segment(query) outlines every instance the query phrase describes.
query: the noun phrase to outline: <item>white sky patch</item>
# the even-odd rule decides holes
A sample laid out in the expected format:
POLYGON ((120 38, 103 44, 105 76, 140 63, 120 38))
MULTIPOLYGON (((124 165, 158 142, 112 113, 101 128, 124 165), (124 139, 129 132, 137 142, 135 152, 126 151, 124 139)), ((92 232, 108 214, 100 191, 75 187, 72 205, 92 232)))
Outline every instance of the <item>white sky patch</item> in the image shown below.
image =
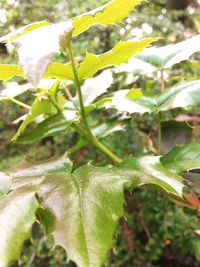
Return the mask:
POLYGON ((6 17, 5 10, 1 9, 0 10, 0 23, 2 24, 6 23, 7 19, 6 17))

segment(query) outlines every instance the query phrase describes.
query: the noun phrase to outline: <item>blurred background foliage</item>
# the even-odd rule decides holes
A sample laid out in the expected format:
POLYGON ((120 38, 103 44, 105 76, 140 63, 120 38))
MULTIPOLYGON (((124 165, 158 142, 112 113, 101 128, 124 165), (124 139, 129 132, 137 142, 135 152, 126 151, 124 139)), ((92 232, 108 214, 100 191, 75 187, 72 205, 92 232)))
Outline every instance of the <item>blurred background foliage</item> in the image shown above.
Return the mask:
MULTIPOLYGON (((200 267, 200 237, 196 232, 200 227, 200 223, 195 212, 173 204, 162 194, 144 189, 135 190, 132 195, 126 194, 127 207, 126 212, 127 224, 122 219, 114 243, 114 249, 109 253, 107 262, 104 266, 121 267, 200 267)), ((126 19, 125 24, 120 24, 119 27, 111 26, 107 28, 99 27, 94 27, 74 40, 75 52, 79 61, 84 55, 86 50, 96 53, 102 53, 112 48, 119 39, 136 39, 149 36, 155 36, 164 37, 158 42, 158 46, 180 41, 200 33, 200 1, 190 0, 149 0, 149 3, 144 3, 138 7, 131 17, 126 19)), ((54 22, 62 21, 97 7, 107 2, 103 0, 84 1, 80 0, 49 0, 45 1, 39 0, 0 0, 0 26, 2 35, 29 23, 46 19, 47 21, 54 22)), ((30 157, 43 158, 62 153, 78 141, 78 136, 70 131, 56 138, 46 138, 37 145, 21 146, 11 144, 10 140, 18 128, 18 124, 13 124, 16 118, 24 114, 26 111, 12 103, 0 102, 0 170, 3 170, 22 159, 26 154, 30 157)), ((139 118, 134 115, 125 132, 119 132, 105 139, 105 143, 120 156, 124 157, 133 154, 139 154, 154 150, 154 134, 156 130, 156 122, 155 117, 144 115, 139 118)), ((25 243, 20 262, 14 264, 13 266, 49 267, 62 266, 73 267, 73 263, 66 263, 66 256, 61 247, 54 250, 52 239, 43 240, 42 235, 42 230, 37 223, 33 228, 33 238, 25 243)), ((163 126, 163 133, 162 149, 165 153, 174 145, 178 143, 184 143, 190 140, 200 141, 200 131, 198 127, 188 127, 191 125, 198 125, 200 118, 199 110, 182 111, 174 111, 167 114, 163 126), (173 117, 173 122, 168 121, 173 117)), ((115 83, 110 90, 117 90, 123 88, 140 87, 149 92, 155 93, 158 89, 157 76, 148 77, 143 76, 137 77, 132 73, 115 74, 115 83)), ((200 77, 200 68, 196 62, 200 57, 197 53, 190 61, 181 63, 165 73, 167 85, 171 85, 183 79, 190 80, 200 77)), ((74 155, 77 166, 92 159, 100 164, 106 164, 105 158, 91 146, 89 145, 74 155)), ((11 46, 0 45, 0 63, 17 63, 17 57, 11 46)), ((199 195, 200 191, 200 178, 198 172, 187 176, 188 185, 199 195)), ((103 112, 99 114, 92 114, 91 123, 95 125, 103 118, 113 118, 112 112, 103 112)), ((22 101, 32 103, 31 95, 20 96, 22 101)), ((62 55, 55 58, 59 61, 63 62, 67 60, 62 55)))

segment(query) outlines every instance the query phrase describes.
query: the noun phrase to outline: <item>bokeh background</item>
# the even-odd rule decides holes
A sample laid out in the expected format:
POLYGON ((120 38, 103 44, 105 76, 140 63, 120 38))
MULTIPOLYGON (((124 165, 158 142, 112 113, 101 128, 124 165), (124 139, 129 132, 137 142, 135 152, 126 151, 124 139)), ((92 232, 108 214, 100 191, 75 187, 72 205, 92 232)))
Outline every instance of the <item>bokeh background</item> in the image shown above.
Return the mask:
MULTIPOLYGON (((109 254, 105 266, 128 267, 200 267, 200 237, 194 232, 200 229, 200 222, 195 212, 175 205, 162 194, 144 189, 135 190, 132 195, 126 194, 127 207, 126 212, 127 223, 121 220, 114 242, 114 248, 109 254)), ((162 45, 173 43, 186 39, 200 32, 200 1, 190 0, 149 0, 149 2, 138 6, 132 16, 119 25, 106 28, 100 27, 94 27, 74 40, 74 47, 77 58, 81 59, 84 55, 86 50, 98 54, 109 50, 121 39, 125 40, 153 36, 163 37, 156 45, 162 45)), ((59 22, 95 8, 107 2, 102 0, 94 0, 90 1, 82 0, 0 0, 0 32, 1 36, 17 28, 35 21, 46 20, 52 22, 59 22)), ((12 123, 26 111, 10 102, 0 102, 0 170, 4 170, 22 159, 25 155, 36 158, 46 158, 57 154, 61 154, 77 141, 78 136, 69 131, 61 136, 42 140, 38 145, 20 146, 9 143, 19 125, 12 123)), ((124 157, 133 154, 145 153, 154 143, 153 137, 156 126, 155 118, 145 115, 139 118, 134 115, 131 123, 124 132, 115 134, 105 139, 105 143, 120 156, 124 157), (152 137, 151 140, 148 134, 151 129, 152 137)), ((33 238, 24 244, 21 260, 12 266, 51 267, 62 266, 73 267, 73 263, 66 263, 66 254, 62 248, 54 249, 51 237, 44 239, 42 234, 44 230, 36 223, 33 228, 33 238)), ((171 146, 177 143, 183 143, 191 139, 199 141, 200 133, 198 127, 192 128, 181 122, 168 123, 166 118, 163 128, 163 139, 162 146, 163 152, 167 152, 171 146)), ((171 85, 183 79, 190 80, 200 77, 200 69, 196 62, 200 59, 200 55, 196 54, 191 60, 177 65, 166 73, 166 85, 171 85)), ((110 90, 117 90, 135 85, 149 91, 157 90, 157 77, 136 76, 133 72, 116 74, 115 82, 110 90)), ((105 157, 89 145, 73 155, 77 165, 93 160, 102 164, 106 163, 105 157)), ((17 56, 12 47, 0 43, 0 63, 17 63, 17 56)), ((200 194, 200 175, 196 173, 190 175, 188 183, 196 194, 200 194)), ((182 116, 189 116, 193 118, 191 123, 198 124, 200 120, 200 115, 197 109, 189 112, 182 112, 182 116)), ((102 117, 111 118, 112 113, 102 111, 102 113, 92 114, 91 123, 95 125, 102 117)), ((31 93, 19 97, 23 102, 32 103, 31 93)), ((56 61, 65 62, 66 58, 62 55, 56 57, 56 61)), ((0 89, 6 85, 1 83, 0 89)), ((13 82, 17 81, 16 77, 13 82)))

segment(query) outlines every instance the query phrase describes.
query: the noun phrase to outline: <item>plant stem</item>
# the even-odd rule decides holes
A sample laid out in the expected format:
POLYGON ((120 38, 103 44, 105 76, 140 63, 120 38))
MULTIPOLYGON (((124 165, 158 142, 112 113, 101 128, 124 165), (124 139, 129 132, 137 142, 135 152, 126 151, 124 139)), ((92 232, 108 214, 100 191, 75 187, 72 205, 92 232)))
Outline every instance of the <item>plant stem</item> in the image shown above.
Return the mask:
POLYGON ((161 112, 158 112, 158 119, 157 134, 157 154, 160 155, 161 155, 161 148, 162 132, 162 128, 161 121, 162 123, 161 116, 161 112))
MULTIPOLYGON (((157 154, 160 155, 161 155, 161 149, 162 133, 162 118, 160 110, 158 113, 157 122, 158 120, 157 133, 157 154)), ((163 93, 165 89, 164 78, 164 70, 163 67, 160 71, 160 93, 163 93)))
POLYGON ((73 126, 76 131, 83 136, 88 140, 109 158, 115 163, 119 163, 123 161, 119 158, 113 153, 96 138, 93 134, 89 126, 87 121, 86 116, 83 99, 82 95, 80 82, 78 76, 77 70, 75 64, 72 48, 70 44, 67 50, 68 52, 69 58, 72 65, 72 68, 74 76, 74 81, 77 91, 79 99, 80 108, 82 121, 85 127, 85 129, 78 124, 77 123, 73 123, 73 126))
POLYGON ((32 108, 28 105, 14 98, 5 98, 5 100, 14 102, 15 103, 20 106, 29 110, 32 108))

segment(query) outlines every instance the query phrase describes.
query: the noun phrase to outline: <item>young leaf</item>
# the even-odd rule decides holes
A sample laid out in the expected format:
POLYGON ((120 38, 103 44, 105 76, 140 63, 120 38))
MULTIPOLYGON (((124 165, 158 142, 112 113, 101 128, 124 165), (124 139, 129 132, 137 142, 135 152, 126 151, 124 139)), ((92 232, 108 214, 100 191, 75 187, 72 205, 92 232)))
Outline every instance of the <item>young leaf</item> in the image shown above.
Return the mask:
POLYGON ((15 135, 12 139, 12 141, 16 141, 20 135, 24 132, 27 126, 33 121, 41 115, 44 115, 51 116, 55 115, 58 111, 54 104, 48 99, 44 99, 36 98, 36 99, 33 104, 30 111, 29 112, 20 126, 16 134, 15 135))
POLYGON ((79 16, 72 19, 73 28, 74 28, 73 32, 73 36, 79 35, 88 29, 92 26, 96 24, 99 24, 105 26, 109 24, 116 24, 117 22, 121 22, 124 18, 129 16, 131 12, 132 11, 133 11, 136 5, 140 4, 143 0, 113 0, 102 6, 89 12, 83 14, 79 16))
POLYGON ((63 113, 59 113, 45 120, 38 124, 38 126, 31 132, 27 134, 19 136, 19 138, 15 141, 18 143, 22 143, 24 144, 37 142, 43 138, 51 136, 55 136, 64 132, 68 129, 72 122, 77 120, 76 116, 73 111, 64 111, 63 113))
POLYGON ((200 51, 200 45, 199 47, 200 38, 200 34, 181 42, 175 44, 157 48, 155 47, 150 48, 146 49, 141 53, 137 54, 136 57, 137 58, 143 61, 152 65, 152 67, 161 68, 169 68, 176 64, 181 62, 182 61, 189 59, 189 57, 198 51, 200 51))
POLYGON ((183 172, 192 170, 196 169, 200 169, 200 144, 193 142, 192 142, 185 145, 179 146, 174 147, 171 151, 162 157, 161 160, 162 164, 168 169, 176 173, 183 173, 183 172))
POLYGON ((17 49, 19 57, 19 63, 30 82, 36 87, 40 79, 44 74, 53 57, 56 53, 60 51, 60 39, 63 35, 67 41, 71 36, 72 26, 71 21, 62 23, 54 24, 38 28, 22 36, 16 41, 17 45, 17 49))
POLYGON ((5 267, 10 266, 13 261, 19 259, 20 254, 24 241, 30 238, 32 225, 35 220, 35 215, 36 211, 39 206, 36 200, 35 195, 35 188, 31 187, 23 187, 9 194, 5 197, 0 197, 0 247, 0 266, 5 267))
POLYGON ((70 64, 68 63, 69 64, 56 63, 52 63, 48 68, 46 72, 44 73, 43 78, 55 78, 61 80, 69 80, 73 81, 74 79, 74 77, 72 69, 70 64))
POLYGON ((153 42, 157 40, 157 38, 148 38, 137 42, 129 41, 120 41, 112 50, 100 55, 94 55, 87 52, 86 56, 82 63, 81 63, 79 68, 78 71, 79 79, 84 79, 93 77, 93 76, 97 71, 105 68, 110 66, 119 65, 128 61, 130 57, 131 57, 135 54, 151 44, 153 42))
POLYGON ((23 71, 20 66, 16 65, 10 65, 4 64, 0 64, 0 80, 8 80, 14 77, 15 76, 25 77, 25 73, 24 75, 23 71))
POLYGON ((45 21, 41 21, 39 22, 35 22, 28 25, 22 27, 4 36, 0 38, 0 43, 3 42, 12 42, 14 41, 23 35, 28 33, 29 32, 41 27, 49 25, 49 23, 45 21))

